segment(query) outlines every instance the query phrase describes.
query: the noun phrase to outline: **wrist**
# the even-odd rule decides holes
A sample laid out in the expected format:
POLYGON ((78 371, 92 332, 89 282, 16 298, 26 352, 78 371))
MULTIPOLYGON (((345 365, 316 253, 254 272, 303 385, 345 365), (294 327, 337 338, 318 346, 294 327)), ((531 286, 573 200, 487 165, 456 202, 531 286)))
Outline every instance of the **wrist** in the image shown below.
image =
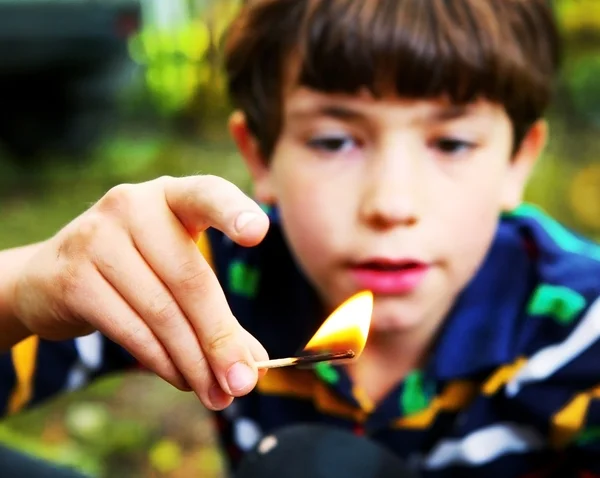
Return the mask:
POLYGON ((40 246, 40 244, 10 249, 0 252, 0 270, 4 271, 0 279, 0 350, 5 351, 9 349, 17 343, 31 335, 30 331, 20 318, 18 302, 18 295, 17 291, 19 282, 22 280, 22 271, 27 263, 40 246))

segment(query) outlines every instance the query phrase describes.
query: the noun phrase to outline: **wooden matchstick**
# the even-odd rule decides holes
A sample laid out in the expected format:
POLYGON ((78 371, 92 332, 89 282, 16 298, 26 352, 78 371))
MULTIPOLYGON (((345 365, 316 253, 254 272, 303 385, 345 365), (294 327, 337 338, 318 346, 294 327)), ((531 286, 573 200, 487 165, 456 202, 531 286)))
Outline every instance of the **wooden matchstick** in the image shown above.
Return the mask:
POLYGON ((347 359, 351 359, 355 357, 354 351, 348 350, 349 351, 334 353, 324 353, 298 357, 290 357, 286 358, 269 360, 255 363, 258 369, 268 369, 286 367, 311 364, 328 361, 333 361, 347 359))

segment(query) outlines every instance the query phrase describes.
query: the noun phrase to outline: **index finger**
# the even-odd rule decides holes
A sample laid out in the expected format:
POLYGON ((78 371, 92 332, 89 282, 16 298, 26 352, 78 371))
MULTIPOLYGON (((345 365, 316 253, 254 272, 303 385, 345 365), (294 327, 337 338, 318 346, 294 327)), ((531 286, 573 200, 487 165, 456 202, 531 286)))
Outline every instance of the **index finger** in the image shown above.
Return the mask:
MULTIPOLYGON (((255 386, 258 376, 252 353, 241 327, 231 312, 221 285, 211 268, 199 252, 188 230, 214 226, 239 242, 248 244, 260 242, 268 227, 268 219, 259 206, 232 184, 219 178, 203 177, 201 181, 195 180, 167 181, 165 188, 165 211, 157 211, 145 220, 137 220, 132 227, 132 235, 137 248, 170 291, 197 334, 200 344, 214 374, 224 391, 233 396, 245 395, 255 386), (242 228, 235 224, 243 213, 253 214, 255 224, 251 223, 242 228), (150 220, 154 227, 154 234, 149 238, 145 226, 150 220)), ((195 382, 188 377, 194 371, 182 370, 191 385, 195 382)))
POLYGON ((267 216, 257 203, 250 198, 232 183, 220 177, 209 175, 180 178, 166 178, 164 185, 165 200, 170 209, 192 236, 196 237, 202 231, 208 227, 213 227, 224 233, 232 240, 244 246, 254 246, 264 238, 269 226, 269 221, 267 216))

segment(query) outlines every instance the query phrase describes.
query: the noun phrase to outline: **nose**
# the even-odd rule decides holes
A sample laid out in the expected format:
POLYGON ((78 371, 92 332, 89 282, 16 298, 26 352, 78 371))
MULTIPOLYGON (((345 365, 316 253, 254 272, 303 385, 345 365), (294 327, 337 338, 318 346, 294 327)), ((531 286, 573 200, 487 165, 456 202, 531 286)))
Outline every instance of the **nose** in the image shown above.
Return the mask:
POLYGON ((418 224, 420 219, 419 200, 421 181, 420 166, 413 156, 404 151, 400 153, 398 149, 393 147, 392 151, 382 154, 370 161, 364 179, 364 186, 360 206, 360 218, 363 223, 374 229, 384 230, 396 227, 413 227, 418 224))

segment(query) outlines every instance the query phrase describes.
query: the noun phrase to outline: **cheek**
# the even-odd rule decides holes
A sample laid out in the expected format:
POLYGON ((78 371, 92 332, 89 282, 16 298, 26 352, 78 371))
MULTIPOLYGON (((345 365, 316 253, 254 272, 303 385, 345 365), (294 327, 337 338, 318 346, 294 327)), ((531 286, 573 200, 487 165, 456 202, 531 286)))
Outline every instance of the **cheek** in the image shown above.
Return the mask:
POLYGON ((491 165, 481 168, 478 173, 454 190, 455 201, 448 201, 445 206, 445 235, 452 250, 448 251, 452 261, 454 271, 462 279, 469 276, 479 267, 487 252, 495 234, 501 209, 503 186, 503 181, 507 173, 507 166, 491 165))
POLYGON ((296 162, 291 164, 280 164, 273 177, 276 187, 277 203, 286 239, 297 261, 306 274, 316 283, 321 283, 330 268, 344 248, 351 234, 353 215, 351 198, 344 198, 342 181, 330 180, 328 176, 296 162))
POLYGON ((279 201, 280 218, 283 226, 283 232, 292 254, 300 268, 313 284, 323 286, 323 278, 327 276, 327 272, 335 255, 336 246, 334 242, 336 237, 331 227, 330 219, 322 207, 318 207, 313 198, 304 202, 292 200, 291 190, 279 201))
POLYGON ((311 262, 311 259, 325 255, 335 239, 336 225, 334 210, 337 206, 333 201, 328 190, 313 179, 304 179, 301 172, 297 173, 291 170, 288 174, 282 175, 277 179, 277 203, 287 239, 294 253, 302 263, 311 262))

